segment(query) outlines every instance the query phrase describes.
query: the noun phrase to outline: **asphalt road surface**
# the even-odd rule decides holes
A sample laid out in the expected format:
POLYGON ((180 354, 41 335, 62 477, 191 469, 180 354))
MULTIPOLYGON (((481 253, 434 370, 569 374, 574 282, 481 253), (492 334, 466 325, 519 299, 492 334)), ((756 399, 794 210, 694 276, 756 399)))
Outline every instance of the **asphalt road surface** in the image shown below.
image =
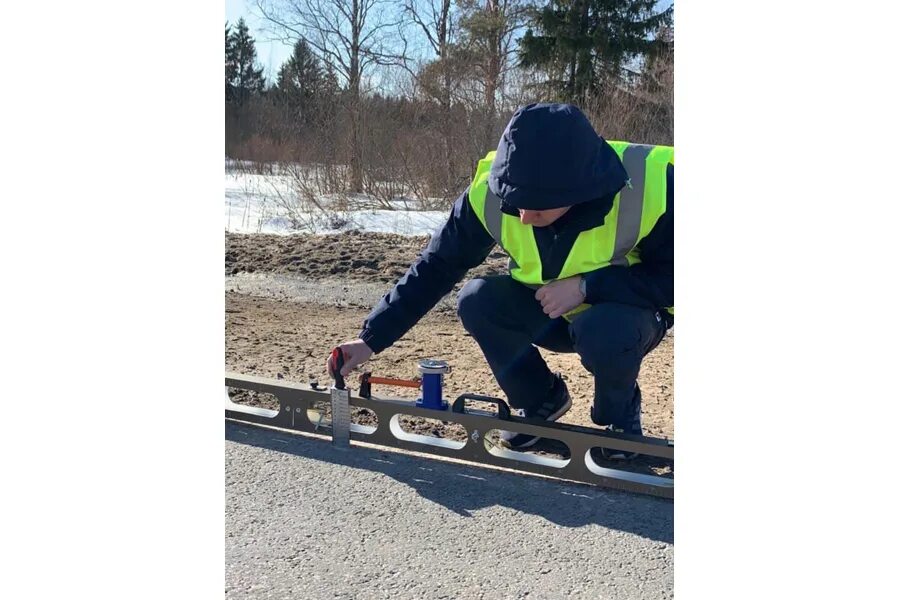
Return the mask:
POLYGON ((359 447, 339 451, 326 441, 226 421, 226 504, 225 585, 227 598, 366 599, 540 599, 549 598, 622 599, 673 598, 673 503, 667 500, 359 447))

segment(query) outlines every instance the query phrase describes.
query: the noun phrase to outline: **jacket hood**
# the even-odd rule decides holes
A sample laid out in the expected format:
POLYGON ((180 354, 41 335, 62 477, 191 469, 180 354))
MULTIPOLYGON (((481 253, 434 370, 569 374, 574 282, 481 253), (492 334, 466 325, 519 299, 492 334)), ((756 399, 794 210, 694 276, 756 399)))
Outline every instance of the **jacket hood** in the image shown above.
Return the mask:
POLYGON ((614 150, 595 131, 581 110, 572 105, 540 103, 522 107, 515 112, 502 135, 488 180, 491 191, 508 204, 518 209, 543 210, 579 204, 616 193, 625 185, 627 174, 614 150))

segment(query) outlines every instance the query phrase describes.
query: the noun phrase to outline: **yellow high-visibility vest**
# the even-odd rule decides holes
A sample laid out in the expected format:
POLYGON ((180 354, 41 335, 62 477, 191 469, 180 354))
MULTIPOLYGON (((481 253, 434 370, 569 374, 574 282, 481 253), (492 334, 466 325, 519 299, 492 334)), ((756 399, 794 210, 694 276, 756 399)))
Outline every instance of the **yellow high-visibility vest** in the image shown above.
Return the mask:
MULTIPOLYGON (((622 162, 629 177, 629 183, 615 196, 611 210, 601 226, 581 232, 573 245, 557 279, 563 279, 613 265, 630 266, 641 262, 637 244, 648 235, 666 209, 666 171, 669 164, 674 165, 674 149, 670 146, 656 146, 610 141, 609 145, 614 149, 622 162)), ((468 200, 482 224, 494 239, 509 254, 509 274, 516 280, 534 289, 552 281, 543 279, 541 261, 533 231, 533 226, 522 224, 519 217, 501 212, 501 200, 489 190, 488 177, 496 152, 490 152, 479 163, 468 193, 468 200)), ((588 308, 589 304, 583 304, 563 316, 567 319, 588 308)), ((667 307, 668 311, 674 315, 674 307, 667 307)))

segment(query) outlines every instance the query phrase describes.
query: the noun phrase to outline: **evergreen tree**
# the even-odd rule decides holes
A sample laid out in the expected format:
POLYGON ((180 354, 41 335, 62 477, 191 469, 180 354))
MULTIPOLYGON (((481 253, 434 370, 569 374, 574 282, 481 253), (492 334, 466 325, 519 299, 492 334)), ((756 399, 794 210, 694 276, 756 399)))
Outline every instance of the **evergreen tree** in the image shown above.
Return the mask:
POLYGON ((566 100, 579 101, 591 93, 602 92, 607 85, 613 85, 622 80, 628 63, 635 59, 642 58, 654 48, 652 34, 671 21, 672 6, 661 12, 654 12, 657 0, 551 0, 547 6, 533 13, 530 27, 521 41, 520 56, 522 66, 541 68, 549 74, 548 87, 566 100))
POLYGON ((318 58, 313 53, 306 42, 301 39, 295 44, 292 55, 280 68, 275 86, 276 94, 279 100, 300 104, 313 98, 319 93, 324 85, 324 71, 318 58))
POLYGON ((318 113, 327 113, 332 100, 338 91, 337 79, 332 69, 324 67, 305 40, 301 39, 295 45, 291 57, 281 66, 273 92, 274 100, 286 110, 295 126, 301 126, 312 122, 318 113))
POLYGON ((262 68, 255 68, 256 60, 255 40, 249 35, 249 30, 243 18, 237 22, 237 29, 228 36, 228 28, 226 24, 226 90, 230 86, 232 92, 230 100, 239 106, 243 106, 251 95, 261 93, 266 88, 262 68))
POLYGON ((225 27, 225 96, 226 102, 231 102, 233 97, 232 83, 234 75, 228 58, 234 54, 230 26, 226 20, 225 27))

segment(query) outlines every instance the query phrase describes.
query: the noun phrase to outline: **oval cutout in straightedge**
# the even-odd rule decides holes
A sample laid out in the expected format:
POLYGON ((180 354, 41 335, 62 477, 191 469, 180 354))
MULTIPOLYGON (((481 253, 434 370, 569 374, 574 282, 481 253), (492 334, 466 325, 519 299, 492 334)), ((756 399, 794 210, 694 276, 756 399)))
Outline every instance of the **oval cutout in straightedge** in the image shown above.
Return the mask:
POLYGON ((397 439, 433 446, 454 449, 461 449, 467 444, 467 429, 458 423, 404 414, 395 414, 390 420, 390 430, 397 439))
POLYGON ((499 441, 500 430, 492 429, 485 434, 484 442, 486 450, 494 456, 516 462, 522 462, 561 469, 567 466, 571 460, 571 452, 567 444, 555 438, 540 438, 534 445, 518 450, 514 450, 501 445, 499 441))

